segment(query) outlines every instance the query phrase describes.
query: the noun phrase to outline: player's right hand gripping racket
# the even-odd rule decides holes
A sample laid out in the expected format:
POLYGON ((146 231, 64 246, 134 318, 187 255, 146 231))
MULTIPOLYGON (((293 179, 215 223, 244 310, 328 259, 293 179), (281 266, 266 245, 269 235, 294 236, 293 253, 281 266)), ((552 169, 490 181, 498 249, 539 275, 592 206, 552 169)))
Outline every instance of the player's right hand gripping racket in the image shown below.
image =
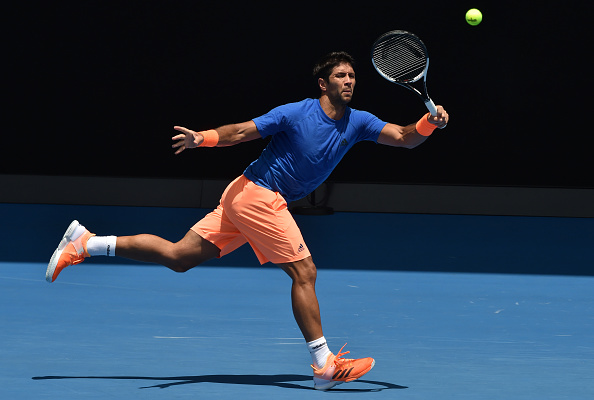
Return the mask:
POLYGON ((428 52, 423 42, 415 35, 409 32, 400 30, 395 30, 386 33, 379 37, 373 45, 371 54, 373 65, 380 75, 389 81, 395 83, 413 91, 422 98, 431 115, 435 116, 437 112, 435 105, 428 95, 426 85, 426 78, 429 62, 428 52))

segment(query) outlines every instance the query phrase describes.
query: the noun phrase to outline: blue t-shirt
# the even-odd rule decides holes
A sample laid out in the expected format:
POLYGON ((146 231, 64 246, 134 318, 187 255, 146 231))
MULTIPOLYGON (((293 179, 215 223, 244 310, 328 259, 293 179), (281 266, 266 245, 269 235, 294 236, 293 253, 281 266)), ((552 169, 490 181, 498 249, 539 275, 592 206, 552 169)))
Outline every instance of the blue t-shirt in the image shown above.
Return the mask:
POLYGON ((376 142, 386 123, 370 113, 347 107, 345 114, 340 120, 332 120, 322 109, 318 99, 306 99, 299 102, 279 106, 266 114, 253 120, 262 137, 272 136, 271 140, 258 159, 248 166, 244 173, 246 177, 258 185, 280 193, 288 202, 303 198, 317 188, 330 174, 349 149, 357 142, 367 140, 376 142))

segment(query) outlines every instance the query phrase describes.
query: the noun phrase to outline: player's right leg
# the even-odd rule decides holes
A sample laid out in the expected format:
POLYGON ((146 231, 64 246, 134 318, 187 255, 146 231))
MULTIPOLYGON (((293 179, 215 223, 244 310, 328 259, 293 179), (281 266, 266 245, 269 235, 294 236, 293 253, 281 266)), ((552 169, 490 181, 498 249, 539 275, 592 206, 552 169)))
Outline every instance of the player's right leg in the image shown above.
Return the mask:
MULTIPOLYGON (((154 235, 145 234, 130 236, 117 237, 115 241, 115 255, 138 261, 161 264, 177 272, 184 272, 212 258, 219 256, 220 251, 218 247, 201 237, 193 231, 189 231, 180 241, 174 243, 154 235)), ((49 283, 54 281, 65 267, 81 263, 87 257, 93 256, 88 252, 88 240, 96 235, 91 233, 76 220, 71 223, 51 258, 46 273, 46 279, 49 283)))
POLYGON ((64 268, 68 266, 77 264, 83 261, 85 257, 90 256, 86 249, 87 245, 88 239, 94 235, 87 230, 84 226, 80 225, 78 221, 74 220, 69 226, 63 236, 58 246, 54 252, 51 258, 46 271, 46 281, 53 282, 64 268))
POLYGON ((204 239, 193 230, 189 230, 184 237, 179 241, 174 243, 155 235, 145 234, 118 237, 115 253, 117 256, 134 260, 163 265, 176 272, 185 272, 201 264, 206 261, 219 256, 221 250, 212 243, 204 239))

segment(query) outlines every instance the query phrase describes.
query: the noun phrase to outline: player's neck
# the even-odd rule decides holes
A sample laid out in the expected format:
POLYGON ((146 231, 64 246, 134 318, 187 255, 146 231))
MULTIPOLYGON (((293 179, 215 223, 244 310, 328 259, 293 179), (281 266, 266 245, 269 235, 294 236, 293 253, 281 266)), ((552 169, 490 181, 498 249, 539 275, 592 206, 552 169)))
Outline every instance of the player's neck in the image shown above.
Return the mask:
POLYGON ((340 120, 344 116, 347 106, 345 103, 339 102, 332 102, 327 95, 322 95, 319 100, 322 108, 326 115, 332 119, 336 120, 340 120))

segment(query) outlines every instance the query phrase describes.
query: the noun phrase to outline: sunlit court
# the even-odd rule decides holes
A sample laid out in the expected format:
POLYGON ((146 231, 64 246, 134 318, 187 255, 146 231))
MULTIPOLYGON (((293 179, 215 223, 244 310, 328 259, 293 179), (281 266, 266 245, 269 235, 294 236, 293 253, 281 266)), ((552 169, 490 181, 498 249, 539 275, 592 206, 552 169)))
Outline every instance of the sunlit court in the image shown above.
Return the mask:
MULTIPOLYGON (((331 389, 339 394, 369 393, 364 398, 439 399, 558 398, 589 398, 593 392, 588 383, 594 363, 592 279, 591 275, 593 219, 340 213, 328 216, 296 216, 310 243, 325 241, 326 254, 342 253, 337 257, 320 257, 317 290, 328 342, 337 349, 347 342, 353 356, 374 356, 378 365, 361 379, 331 389), (392 229, 406 229, 410 236, 389 248, 386 241, 359 243, 357 253, 371 253, 366 257, 347 253, 345 227, 354 225, 386 235, 392 229)), ((260 267, 247 245, 235 254, 179 275, 159 266, 138 264, 103 258, 67 268, 56 282, 49 284, 43 279, 47 262, 42 261, 55 244, 49 238, 62 233, 58 223, 74 215, 100 231, 108 226, 121 233, 156 221, 172 221, 170 225, 160 224, 156 232, 172 239, 182 231, 183 221, 207 210, 121 207, 0 205, 4 224, 2 254, 11 254, 0 265, 2 332, 2 392, 5 397, 44 398, 250 398, 295 398, 328 396, 312 389, 310 361, 291 312, 288 276, 269 264, 260 267), (41 245, 30 252, 29 243, 9 238, 34 232, 41 245)))

